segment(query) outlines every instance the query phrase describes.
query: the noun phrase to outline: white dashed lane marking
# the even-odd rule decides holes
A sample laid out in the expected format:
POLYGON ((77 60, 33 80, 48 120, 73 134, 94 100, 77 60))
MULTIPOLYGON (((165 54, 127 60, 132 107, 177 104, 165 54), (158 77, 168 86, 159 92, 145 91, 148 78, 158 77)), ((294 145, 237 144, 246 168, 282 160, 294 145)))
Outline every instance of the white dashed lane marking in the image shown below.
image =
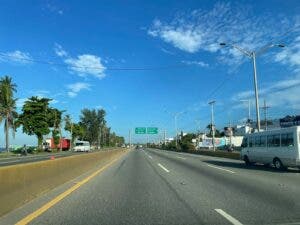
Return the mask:
POLYGON ((169 172, 170 172, 168 169, 159 163, 158 162, 158 166, 162 168, 164 171, 169 172))
POLYGON ((236 219, 221 209, 215 209, 216 213, 217 212, 224 217, 230 222, 234 225, 241 225, 243 224, 236 219))

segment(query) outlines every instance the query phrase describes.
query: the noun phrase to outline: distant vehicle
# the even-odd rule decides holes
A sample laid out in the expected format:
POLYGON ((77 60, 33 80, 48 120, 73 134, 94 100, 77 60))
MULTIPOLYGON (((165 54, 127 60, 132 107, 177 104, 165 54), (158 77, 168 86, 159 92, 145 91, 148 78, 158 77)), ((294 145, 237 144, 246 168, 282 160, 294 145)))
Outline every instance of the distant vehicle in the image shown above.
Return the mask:
POLYGON ((42 143, 42 149, 45 151, 50 152, 51 151, 50 144, 51 143, 49 143, 46 141, 42 143))
POLYGON ((54 143, 54 139, 52 138, 47 138, 45 142, 43 142, 42 146, 44 151, 51 151, 53 149, 58 149, 62 148, 63 151, 66 151, 70 149, 70 139, 62 138, 60 140, 58 145, 55 145, 54 143))
POLYGON ((76 152, 87 152, 91 151, 90 143, 87 141, 78 141, 75 143, 74 150, 76 152))
POLYGON ((295 127, 286 128, 275 130, 271 130, 254 133, 245 135, 242 145, 241 158, 248 165, 255 163, 262 163, 268 165, 273 164, 276 169, 283 169, 289 167, 296 167, 300 168, 300 126, 293 126, 295 127))

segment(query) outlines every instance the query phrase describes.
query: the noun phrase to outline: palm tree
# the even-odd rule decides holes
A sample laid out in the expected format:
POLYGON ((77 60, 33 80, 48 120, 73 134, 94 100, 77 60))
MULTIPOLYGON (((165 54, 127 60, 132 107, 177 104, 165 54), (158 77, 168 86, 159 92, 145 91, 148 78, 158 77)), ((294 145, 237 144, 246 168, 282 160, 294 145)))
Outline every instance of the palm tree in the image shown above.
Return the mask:
POLYGON ((14 138, 15 130, 15 120, 17 116, 16 107, 16 103, 17 99, 14 99, 14 92, 16 92, 16 84, 12 83, 12 78, 8 76, 6 76, 0 79, 0 117, 5 121, 4 125, 4 129, 6 145, 6 150, 8 153, 9 149, 9 129, 12 129, 13 135, 14 138))

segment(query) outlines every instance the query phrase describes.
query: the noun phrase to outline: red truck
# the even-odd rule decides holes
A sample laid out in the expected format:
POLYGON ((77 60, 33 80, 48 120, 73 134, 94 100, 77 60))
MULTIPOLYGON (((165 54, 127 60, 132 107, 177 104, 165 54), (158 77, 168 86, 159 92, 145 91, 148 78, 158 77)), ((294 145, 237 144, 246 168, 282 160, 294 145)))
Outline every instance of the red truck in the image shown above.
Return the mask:
POLYGON ((43 149, 46 151, 51 151, 51 149, 58 149, 63 148, 61 149, 65 151, 70 149, 70 139, 62 138, 60 140, 59 144, 56 146, 54 143, 54 139, 52 138, 47 138, 45 142, 43 144, 43 149))

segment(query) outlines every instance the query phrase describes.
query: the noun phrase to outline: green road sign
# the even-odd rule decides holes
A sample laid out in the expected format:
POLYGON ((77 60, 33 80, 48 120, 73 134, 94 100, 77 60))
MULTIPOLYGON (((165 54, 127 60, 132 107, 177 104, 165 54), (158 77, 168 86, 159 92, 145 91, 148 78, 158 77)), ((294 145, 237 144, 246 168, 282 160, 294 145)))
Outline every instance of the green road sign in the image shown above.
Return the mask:
POLYGON ((158 134, 158 128, 156 127, 147 127, 147 134, 158 134))
POLYGON ((135 134, 146 134, 146 127, 136 127, 135 130, 135 134))

